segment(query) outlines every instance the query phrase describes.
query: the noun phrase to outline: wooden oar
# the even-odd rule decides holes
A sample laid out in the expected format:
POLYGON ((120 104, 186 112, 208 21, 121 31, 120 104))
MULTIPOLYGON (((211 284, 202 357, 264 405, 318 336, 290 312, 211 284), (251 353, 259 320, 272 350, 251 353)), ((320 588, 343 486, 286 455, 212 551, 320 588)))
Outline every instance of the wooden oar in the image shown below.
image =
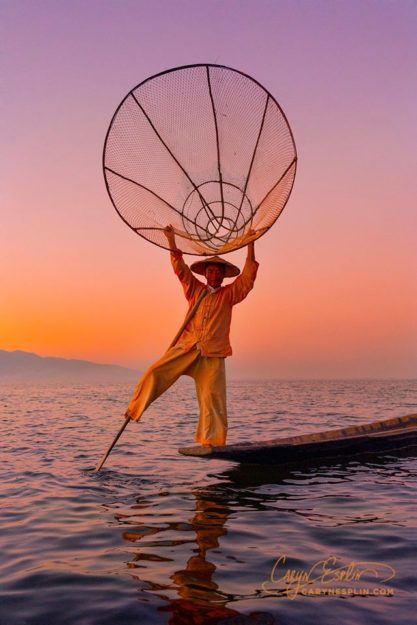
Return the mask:
POLYGON ((102 467, 110 453, 113 448, 130 420, 130 416, 127 416, 123 424, 109 447, 101 460, 97 465, 95 471, 98 472, 102 467))
POLYGON ((193 306, 188 313, 182 325, 172 341, 168 349, 172 348, 175 345, 182 334, 185 328, 189 322, 194 316, 202 300, 208 293, 208 289, 203 289, 199 295, 196 301, 193 306))
MULTIPOLYGON (((192 319, 196 312, 198 307, 202 300, 208 293, 208 289, 203 289, 197 299, 195 303, 188 313, 182 325, 179 330, 175 336, 168 349, 172 348, 177 342, 190 320, 192 319)), ((95 470, 97 473, 101 469, 110 453, 130 420, 130 416, 127 416, 123 424, 119 430, 116 436, 101 460, 97 465, 95 470)))

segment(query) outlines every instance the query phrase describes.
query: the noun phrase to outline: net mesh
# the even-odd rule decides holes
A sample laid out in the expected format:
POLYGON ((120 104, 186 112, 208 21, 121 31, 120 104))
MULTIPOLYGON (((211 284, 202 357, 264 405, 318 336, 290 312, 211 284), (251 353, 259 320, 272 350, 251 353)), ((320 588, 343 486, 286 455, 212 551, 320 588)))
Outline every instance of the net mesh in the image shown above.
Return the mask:
POLYGON ((280 215, 291 193, 296 171, 297 155, 292 133, 283 111, 273 97, 257 82, 241 72, 217 65, 195 65, 170 70, 148 79, 130 92, 121 103, 113 117, 105 141, 103 163, 106 185, 114 206, 124 221, 136 232, 149 241, 167 249, 169 245, 164 229, 169 225, 173 226, 177 245, 183 252, 198 255, 223 254, 237 249, 265 233, 280 215))

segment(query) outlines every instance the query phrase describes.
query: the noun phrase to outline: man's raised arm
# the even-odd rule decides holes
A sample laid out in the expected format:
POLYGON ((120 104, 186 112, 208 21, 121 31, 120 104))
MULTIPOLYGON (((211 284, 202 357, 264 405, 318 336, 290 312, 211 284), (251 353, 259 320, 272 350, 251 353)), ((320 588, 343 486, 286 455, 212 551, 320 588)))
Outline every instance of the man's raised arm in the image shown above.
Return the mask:
POLYGON ((168 244, 171 252, 174 251, 179 251, 176 242, 174 229, 172 225, 169 225, 164 228, 164 233, 167 239, 168 244))
POLYGON ((254 241, 250 241, 247 246, 247 255, 245 264, 242 272, 231 285, 232 299, 233 306, 243 300, 253 288, 256 277, 259 264, 256 260, 255 257, 254 241))
POLYGON ((194 276, 189 268, 186 264, 183 259, 182 251, 177 247, 173 225, 167 225, 164 230, 164 233, 167 239, 170 250, 171 262, 175 273, 179 279, 183 287, 186 299, 189 301, 194 297, 196 288, 200 283, 194 276))

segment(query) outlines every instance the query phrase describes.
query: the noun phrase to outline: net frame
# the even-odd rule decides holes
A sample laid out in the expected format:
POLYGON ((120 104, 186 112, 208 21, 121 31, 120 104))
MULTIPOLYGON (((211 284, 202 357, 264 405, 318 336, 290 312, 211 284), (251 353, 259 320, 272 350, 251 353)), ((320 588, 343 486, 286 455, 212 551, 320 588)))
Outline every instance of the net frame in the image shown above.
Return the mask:
POLYGON ((164 249, 171 250, 168 241, 164 236, 161 243, 146 236, 145 231, 162 231, 165 226, 135 226, 127 219, 118 205, 111 179, 112 175, 141 187, 174 212, 180 215, 184 226, 183 234, 174 227, 177 238, 177 244, 184 253, 197 256, 220 255, 226 254, 246 246, 249 241, 258 239, 272 227, 282 213, 287 204, 293 188, 297 169, 298 157, 293 132, 283 109, 271 93, 258 81, 244 72, 220 64, 199 63, 170 68, 147 78, 130 90, 120 103, 112 116, 103 147, 102 164, 107 192, 118 215, 134 232, 146 240, 164 249), (195 183, 162 136, 137 96, 137 92, 151 81, 176 72, 195 68, 205 68, 215 130, 217 159, 217 179, 195 183), (191 189, 187 194, 181 211, 150 187, 113 169, 106 162, 109 139, 119 114, 129 98, 133 98, 155 135, 191 184, 191 189), (243 189, 232 182, 223 179, 222 160, 220 153, 219 123, 210 75, 210 68, 234 73, 248 80, 259 88, 265 95, 265 104, 256 141, 253 150, 243 189), (281 116, 290 140, 293 156, 281 175, 254 209, 250 198, 247 194, 249 182, 270 103, 272 103, 281 116), (190 220, 184 213, 187 203, 194 194, 201 203, 200 212, 204 212, 209 219, 209 225, 213 225, 214 232, 207 232, 209 226, 203 227, 198 225, 196 218, 190 220), (220 215, 211 209, 211 203, 207 202, 201 188, 211 184, 219 185, 221 210, 220 215), (254 218, 262 206, 266 215, 272 214, 266 226, 262 226, 253 232, 254 218), (278 211, 273 198, 275 190, 283 181, 289 184, 284 191, 285 199, 278 211), (238 207, 225 199, 225 192, 232 193, 234 188, 241 192, 241 199, 238 207), (195 249, 184 249, 177 237, 182 237, 198 245, 195 249), (222 246, 211 246, 208 250, 201 247, 202 243, 216 239, 224 242, 222 246), (228 204, 236 209, 235 219, 225 214, 225 208, 228 204), (242 216, 242 209, 245 204, 250 214, 239 226, 239 220, 242 216), (229 226, 229 235, 218 234, 226 221, 229 226), (242 236, 232 236, 233 230, 236 234, 236 229, 243 232, 242 236), (193 234, 186 227, 191 223, 195 230, 193 234), (204 229, 208 239, 202 237, 204 229), (273 203, 268 208, 268 200, 273 203))

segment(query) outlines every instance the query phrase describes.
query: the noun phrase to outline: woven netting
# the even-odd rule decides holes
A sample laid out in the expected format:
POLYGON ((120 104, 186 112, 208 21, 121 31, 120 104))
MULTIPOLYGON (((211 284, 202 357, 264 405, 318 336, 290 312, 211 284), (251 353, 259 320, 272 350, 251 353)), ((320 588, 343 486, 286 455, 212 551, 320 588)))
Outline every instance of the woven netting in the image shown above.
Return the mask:
POLYGON ((116 110, 107 133, 104 149, 103 164, 107 188, 113 203, 120 216, 133 230, 154 244, 170 249, 163 228, 173 225, 178 247, 186 253, 198 255, 223 254, 239 248, 266 232, 280 215, 290 195, 294 180, 297 160, 295 145, 290 127, 282 110, 274 98, 257 82, 241 72, 219 65, 194 65, 170 70, 148 79, 130 91, 116 110))

